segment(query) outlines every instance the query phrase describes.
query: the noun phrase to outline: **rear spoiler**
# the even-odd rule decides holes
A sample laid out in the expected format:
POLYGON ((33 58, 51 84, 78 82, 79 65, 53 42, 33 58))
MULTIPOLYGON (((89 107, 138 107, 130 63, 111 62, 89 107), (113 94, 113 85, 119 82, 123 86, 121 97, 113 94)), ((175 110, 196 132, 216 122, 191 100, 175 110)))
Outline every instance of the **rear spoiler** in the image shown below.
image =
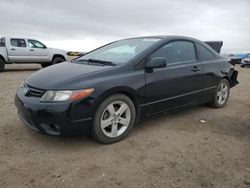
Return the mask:
POLYGON ((218 53, 222 52, 221 51, 222 45, 223 45, 223 41, 203 41, 218 53))

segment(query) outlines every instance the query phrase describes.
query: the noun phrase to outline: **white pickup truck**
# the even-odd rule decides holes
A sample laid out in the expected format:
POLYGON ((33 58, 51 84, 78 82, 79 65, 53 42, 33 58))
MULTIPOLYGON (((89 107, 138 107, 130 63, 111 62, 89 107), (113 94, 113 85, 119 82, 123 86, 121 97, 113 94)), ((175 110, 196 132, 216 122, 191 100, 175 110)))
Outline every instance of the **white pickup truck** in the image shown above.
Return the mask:
POLYGON ((67 56, 67 52, 63 50, 51 48, 48 48, 42 43, 37 40, 25 38, 7 37, 3 37, 1 38, 0 39, 0 72, 4 70, 5 64, 10 64, 15 63, 19 64, 26 63, 36 63, 41 64, 42 67, 47 67, 47 66, 69 60, 69 57, 67 56))

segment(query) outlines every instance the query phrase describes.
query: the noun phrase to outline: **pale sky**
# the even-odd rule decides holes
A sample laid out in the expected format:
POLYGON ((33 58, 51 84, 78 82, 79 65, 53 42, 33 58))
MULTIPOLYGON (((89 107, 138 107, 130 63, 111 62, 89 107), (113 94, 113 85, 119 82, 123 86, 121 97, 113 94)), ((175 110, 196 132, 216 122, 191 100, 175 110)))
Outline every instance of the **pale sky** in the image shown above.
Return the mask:
POLYGON ((26 37, 40 40, 48 46, 75 51, 82 51, 86 52, 106 43, 116 40, 130 37, 154 35, 182 35, 189 36, 203 40, 221 40, 225 42, 221 52, 229 53, 232 52, 250 52, 250 0, 180 0, 114 0, 52 0, 0 0, 0 17, 1 23, 0 32, 0 36, 5 36, 26 37))

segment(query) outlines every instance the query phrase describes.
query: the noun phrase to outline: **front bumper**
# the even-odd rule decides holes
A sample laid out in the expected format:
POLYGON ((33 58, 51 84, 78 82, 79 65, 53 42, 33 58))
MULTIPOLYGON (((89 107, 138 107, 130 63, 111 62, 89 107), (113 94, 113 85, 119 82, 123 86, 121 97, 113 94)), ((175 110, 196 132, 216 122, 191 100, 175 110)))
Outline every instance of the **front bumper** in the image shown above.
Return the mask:
POLYGON ((23 92, 23 88, 22 87, 17 90, 17 93, 15 99, 15 104, 20 118, 26 126, 37 132, 39 132, 55 136, 59 136, 60 135, 64 136, 73 135, 86 132, 89 133, 90 128, 92 120, 90 114, 93 114, 91 110, 91 106, 89 102, 84 102, 80 101, 73 103, 65 102, 61 103, 41 103, 40 98, 36 97, 26 97, 23 92))

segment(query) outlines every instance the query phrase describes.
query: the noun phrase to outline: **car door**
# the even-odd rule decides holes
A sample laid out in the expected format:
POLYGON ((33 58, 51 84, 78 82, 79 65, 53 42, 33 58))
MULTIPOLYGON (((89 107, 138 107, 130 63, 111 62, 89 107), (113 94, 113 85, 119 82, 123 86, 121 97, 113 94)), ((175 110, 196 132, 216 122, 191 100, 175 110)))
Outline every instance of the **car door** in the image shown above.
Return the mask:
POLYGON ((220 63, 224 63, 224 59, 220 59, 213 54, 208 48, 201 44, 197 43, 195 43, 197 52, 198 60, 199 62, 203 64, 204 71, 203 78, 204 82, 203 87, 202 97, 204 100, 205 101, 209 101, 213 100, 215 90, 217 86, 217 85, 221 78, 217 75, 220 75, 221 68, 220 67, 220 63))
POLYGON ((8 57, 10 62, 18 63, 22 63, 29 62, 29 51, 28 49, 26 40, 21 38, 10 38, 10 40, 6 46, 7 46, 8 57))
POLYGON ((159 112, 168 110, 188 105, 195 104, 199 102, 199 95, 202 88, 203 80, 203 68, 202 64, 197 61, 196 51, 195 50, 193 41, 179 40, 169 42, 151 54, 150 59, 157 57, 165 57, 167 64, 167 66, 163 68, 157 68, 152 71, 146 71, 145 75, 145 79, 146 84, 145 88, 146 102, 143 106, 144 109, 147 114, 153 114, 159 112))
POLYGON ((28 39, 29 56, 30 56, 32 62, 49 62, 49 50, 45 45, 40 42, 36 40, 30 39, 28 39))

